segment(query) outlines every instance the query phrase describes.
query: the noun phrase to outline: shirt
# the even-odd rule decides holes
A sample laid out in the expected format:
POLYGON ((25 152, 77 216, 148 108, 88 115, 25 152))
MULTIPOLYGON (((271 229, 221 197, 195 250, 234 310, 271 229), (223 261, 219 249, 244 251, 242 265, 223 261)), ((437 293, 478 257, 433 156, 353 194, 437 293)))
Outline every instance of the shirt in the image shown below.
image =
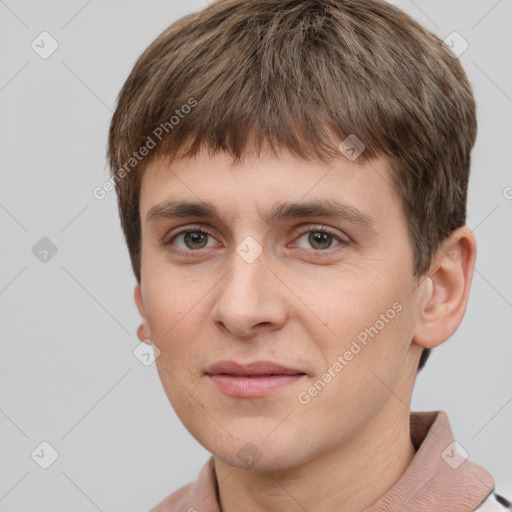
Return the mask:
MULTIPOLYGON (((393 486, 364 512, 437 512, 441 511, 458 512, 501 512, 512 509, 510 502, 495 492, 495 481, 487 470, 467 459, 467 454, 463 448, 455 443, 447 415, 442 411, 429 411, 427 412, 411 412, 410 417, 410 430, 411 440, 416 450, 416 454, 407 469, 393 486)), ((195 482, 187 484, 174 492, 149 511, 152 512, 221 512, 213 456, 211 456, 202 468, 195 482)))

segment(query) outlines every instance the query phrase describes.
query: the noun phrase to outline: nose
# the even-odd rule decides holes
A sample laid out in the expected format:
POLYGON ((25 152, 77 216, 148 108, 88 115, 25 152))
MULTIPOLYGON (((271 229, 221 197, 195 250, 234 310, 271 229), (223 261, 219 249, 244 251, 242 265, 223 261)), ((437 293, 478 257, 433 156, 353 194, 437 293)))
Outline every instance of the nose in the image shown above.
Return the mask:
POLYGON ((230 270, 216 288, 217 294, 212 312, 214 322, 220 327, 239 337, 248 337, 265 330, 273 331, 282 327, 286 321, 287 314, 286 301, 286 287, 276 275, 276 271, 269 268, 264 253, 251 263, 246 261, 234 250, 230 270))

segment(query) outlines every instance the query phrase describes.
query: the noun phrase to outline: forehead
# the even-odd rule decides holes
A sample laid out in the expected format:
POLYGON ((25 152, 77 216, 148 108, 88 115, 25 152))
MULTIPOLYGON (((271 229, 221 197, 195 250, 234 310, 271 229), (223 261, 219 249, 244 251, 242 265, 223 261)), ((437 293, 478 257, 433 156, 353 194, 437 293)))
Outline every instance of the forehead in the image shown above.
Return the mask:
POLYGON ((288 153, 282 153, 277 156, 267 152, 258 156, 250 155, 237 164, 233 164, 233 158, 228 154, 220 152, 212 156, 204 149, 191 158, 180 158, 172 161, 154 160, 146 169, 143 176, 139 204, 142 223, 150 223, 166 215, 185 216, 221 217, 225 220, 234 220, 245 215, 257 216, 267 223, 272 223, 284 217, 302 216, 310 209, 311 213, 336 212, 368 226, 376 224, 386 210, 400 208, 400 200, 393 187, 387 162, 384 158, 377 158, 370 161, 350 161, 342 157, 330 164, 300 159, 288 153))

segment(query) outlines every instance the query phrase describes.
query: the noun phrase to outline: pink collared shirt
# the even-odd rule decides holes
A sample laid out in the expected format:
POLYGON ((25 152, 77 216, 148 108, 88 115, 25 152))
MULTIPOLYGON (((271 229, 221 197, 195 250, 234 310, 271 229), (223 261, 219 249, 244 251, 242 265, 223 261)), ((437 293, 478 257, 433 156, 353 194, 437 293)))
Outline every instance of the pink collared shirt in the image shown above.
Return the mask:
MULTIPOLYGON (((494 511, 509 509, 507 500, 493 493, 495 486, 494 479, 486 469, 466 459, 457 451, 450 425, 446 414, 442 411, 412 412, 410 416, 410 425, 411 439, 416 450, 416 454, 407 469, 396 483, 382 496, 363 512, 434 512, 446 511, 453 512, 494 511)), ((149 512, 221 512, 219 503, 217 483, 212 455, 202 468, 195 482, 187 484, 174 492, 149 512)))

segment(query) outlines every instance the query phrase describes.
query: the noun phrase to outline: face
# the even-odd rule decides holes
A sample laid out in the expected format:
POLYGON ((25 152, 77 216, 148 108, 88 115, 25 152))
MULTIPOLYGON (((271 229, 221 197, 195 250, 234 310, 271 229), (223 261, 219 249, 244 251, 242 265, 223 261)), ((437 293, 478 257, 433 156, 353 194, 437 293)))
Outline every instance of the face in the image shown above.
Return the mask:
POLYGON ((243 467, 258 459, 259 468, 280 469, 296 466, 348 442, 384 413, 394 414, 393 408, 404 407, 398 400, 390 400, 392 391, 413 383, 417 360, 411 358, 413 336, 419 303, 406 220, 383 159, 364 163, 341 158, 332 166, 303 161, 286 153, 248 158, 234 167, 229 155, 200 153, 192 159, 175 160, 170 166, 158 161, 146 168, 139 199, 142 231, 142 279, 135 291, 136 306, 146 321, 138 336, 152 340, 160 352, 155 364, 169 400, 187 430, 209 451, 228 464, 243 467))

